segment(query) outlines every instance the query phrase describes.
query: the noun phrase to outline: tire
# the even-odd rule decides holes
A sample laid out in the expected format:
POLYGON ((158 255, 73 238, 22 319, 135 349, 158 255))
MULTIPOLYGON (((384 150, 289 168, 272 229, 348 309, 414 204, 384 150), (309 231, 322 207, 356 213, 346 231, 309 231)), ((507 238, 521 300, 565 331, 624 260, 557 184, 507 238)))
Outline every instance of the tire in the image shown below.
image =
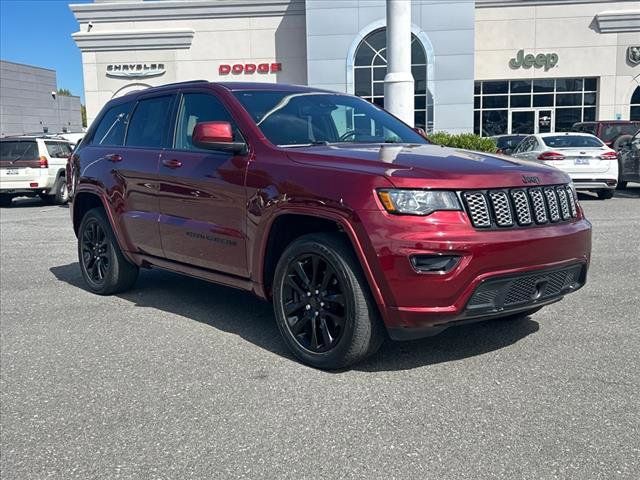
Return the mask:
POLYGON ((285 341, 296 357, 308 365, 322 369, 341 369, 360 361, 377 351, 385 338, 385 331, 360 265, 348 242, 340 234, 320 233, 302 236, 290 244, 283 253, 277 264, 274 277, 273 299, 276 322, 285 341), (305 273, 306 277, 298 274, 299 268, 305 273), (305 283, 304 277, 311 281, 305 283))
POLYGON ((131 263, 123 256, 109 222, 103 209, 95 208, 88 211, 82 219, 78 232, 78 255, 81 272, 87 286, 91 292, 101 295, 109 295, 126 291, 133 286, 137 278, 139 270, 137 266, 131 263))
POLYGON ((604 189, 602 190, 598 190, 597 193, 598 198, 601 200, 611 199, 614 195, 614 190, 610 189, 604 189))
POLYGON ((59 205, 64 205, 69 201, 66 180, 65 176, 59 176, 49 194, 41 194, 40 197, 44 203, 50 205, 54 204, 59 205))
POLYGON ((4 207, 6 208, 11 207, 12 201, 12 196, 8 194, 0 194, 0 207, 4 207))
POLYGON ((59 176, 54 186, 53 191, 53 202, 58 205, 63 205, 68 202, 69 198, 67 187, 66 176, 59 176))
POLYGON ((623 172, 621 160, 619 154, 618 161, 618 182, 616 188, 617 190, 621 190, 626 189, 627 185, 627 182, 623 180, 623 172))

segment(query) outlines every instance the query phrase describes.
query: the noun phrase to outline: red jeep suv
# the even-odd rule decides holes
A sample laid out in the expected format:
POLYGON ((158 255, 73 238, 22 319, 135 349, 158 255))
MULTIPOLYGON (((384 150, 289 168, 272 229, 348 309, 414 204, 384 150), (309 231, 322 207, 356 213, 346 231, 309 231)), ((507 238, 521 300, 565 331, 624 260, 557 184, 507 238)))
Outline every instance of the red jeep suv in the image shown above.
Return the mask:
POLYGON ((433 335, 452 325, 493 318, 529 315, 584 285, 590 257, 591 224, 586 220, 568 176, 555 168, 516 159, 432 145, 414 130, 380 108, 358 97, 300 86, 195 81, 142 90, 108 102, 72 156, 68 166, 73 226, 77 236, 80 267, 88 289, 104 296, 132 288, 140 268, 161 268, 249 291, 273 303, 276 321, 284 339, 298 359, 318 368, 343 368, 376 351, 386 335, 401 340, 433 335))

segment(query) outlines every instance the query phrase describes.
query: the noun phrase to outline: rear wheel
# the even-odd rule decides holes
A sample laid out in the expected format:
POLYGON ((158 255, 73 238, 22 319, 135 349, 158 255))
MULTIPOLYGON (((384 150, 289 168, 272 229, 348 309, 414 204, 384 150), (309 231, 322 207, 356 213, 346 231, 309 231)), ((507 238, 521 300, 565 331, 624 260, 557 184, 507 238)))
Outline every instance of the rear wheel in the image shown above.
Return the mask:
POLYGON ((607 199, 611 199, 614 195, 614 190, 610 189, 605 189, 597 191, 597 195, 599 199, 603 200, 607 199))
POLYGON ((43 202, 47 204, 52 204, 63 205, 68 202, 68 193, 66 179, 64 176, 59 176, 49 194, 41 194, 40 196, 43 202))
POLYGON ((67 203, 69 198, 68 193, 66 178, 64 176, 60 176, 56 182, 54 186, 53 195, 53 199, 54 203, 59 205, 63 205, 67 203))
POLYGON ((273 296, 276 321, 280 331, 291 350, 301 361, 317 368, 338 369, 360 361, 377 350, 384 339, 384 329, 360 266, 349 244, 339 234, 310 234, 297 239, 285 250, 276 267, 273 296))
POLYGON ((138 277, 138 267, 129 262, 122 254, 108 220, 103 210, 99 208, 94 208, 86 213, 81 222, 78 233, 78 252, 80 268, 84 279, 89 289, 96 294, 108 295, 125 291, 132 287, 138 277))
POLYGON ((12 203, 12 196, 8 194, 0 194, 0 207, 10 207, 12 203))
POLYGON ((624 189, 626 189, 627 185, 627 182, 623 180, 623 173, 622 164, 620 158, 618 160, 618 180, 617 187, 615 187, 619 190, 624 189))

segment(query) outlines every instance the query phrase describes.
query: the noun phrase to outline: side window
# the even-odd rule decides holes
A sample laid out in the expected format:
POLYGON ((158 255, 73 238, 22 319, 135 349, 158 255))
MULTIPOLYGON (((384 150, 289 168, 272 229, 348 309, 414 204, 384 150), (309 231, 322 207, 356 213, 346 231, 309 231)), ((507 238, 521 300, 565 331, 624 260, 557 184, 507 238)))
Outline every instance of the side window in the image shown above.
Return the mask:
POLYGON ((522 153, 528 151, 528 147, 530 143, 531 139, 531 137, 527 137, 529 138, 526 138, 519 144, 514 153, 522 153))
POLYGON ((182 100, 178 113, 176 130, 175 135, 174 148, 181 150, 201 150, 193 145, 192 138, 194 128, 197 123, 209 121, 225 121, 231 123, 234 134, 234 140, 239 140, 240 135, 236 126, 231 116, 222 103, 216 97, 211 94, 205 93, 187 93, 182 96, 182 100))
POLYGON ((59 142, 45 142, 46 147, 48 153, 51 158, 67 158, 71 154, 71 150, 67 144, 59 142))
POLYGON ((164 147, 166 137, 171 115, 171 105, 173 97, 168 95, 140 100, 137 105, 132 115, 127 132, 125 146, 144 147, 159 149, 164 147))
POLYGON ((122 104, 114 106, 105 113, 95 131, 93 135, 92 143, 96 145, 121 146, 123 142, 132 102, 122 104))
POLYGON ((532 137, 530 142, 530 146, 529 151, 534 151, 538 150, 539 146, 539 142, 533 137, 532 137))

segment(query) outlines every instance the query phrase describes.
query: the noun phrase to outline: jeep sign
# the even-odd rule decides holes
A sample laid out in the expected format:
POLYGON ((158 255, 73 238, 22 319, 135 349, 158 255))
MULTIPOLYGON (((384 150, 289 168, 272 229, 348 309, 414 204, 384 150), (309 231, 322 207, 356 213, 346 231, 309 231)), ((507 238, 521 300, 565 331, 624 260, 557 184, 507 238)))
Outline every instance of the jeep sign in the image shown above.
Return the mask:
POLYGON ((510 68, 514 69, 523 68, 527 69, 533 66, 536 68, 544 68, 546 72, 557 64, 559 58, 557 54, 555 53, 542 54, 542 53, 536 55, 530 54, 525 55, 524 50, 519 50, 515 58, 512 58, 509 62, 510 68))

